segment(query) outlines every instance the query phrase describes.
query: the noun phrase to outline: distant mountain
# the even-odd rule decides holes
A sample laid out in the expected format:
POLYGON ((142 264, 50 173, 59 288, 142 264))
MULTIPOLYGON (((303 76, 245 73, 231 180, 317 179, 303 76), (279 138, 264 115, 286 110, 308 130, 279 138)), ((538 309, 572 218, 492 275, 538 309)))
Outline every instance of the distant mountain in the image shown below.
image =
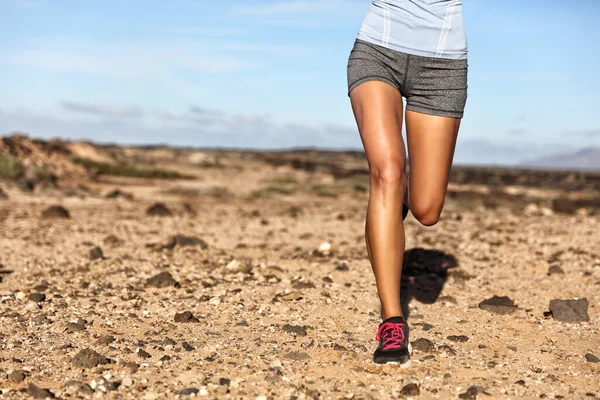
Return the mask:
POLYGON ((518 165, 530 167, 561 169, 600 170, 600 147, 587 147, 580 150, 573 152, 556 153, 533 159, 523 161, 518 165))

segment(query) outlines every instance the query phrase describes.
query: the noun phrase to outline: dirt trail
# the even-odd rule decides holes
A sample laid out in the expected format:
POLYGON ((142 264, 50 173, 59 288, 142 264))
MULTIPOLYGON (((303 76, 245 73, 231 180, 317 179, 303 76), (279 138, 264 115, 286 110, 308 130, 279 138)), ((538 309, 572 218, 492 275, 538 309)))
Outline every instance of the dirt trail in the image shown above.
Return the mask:
POLYGON ((109 178, 84 182, 87 192, 77 197, 56 191, 23 193, 6 185, 7 198, 0 201, 0 398, 28 398, 37 393, 31 382, 61 398, 104 396, 117 399, 160 399, 194 395, 208 398, 339 399, 421 398, 425 399, 600 398, 600 365, 593 357, 600 357, 600 252, 598 248, 600 216, 519 213, 502 205, 492 208, 449 198, 440 223, 427 229, 408 217, 403 290, 414 350, 411 369, 376 365, 371 360, 380 311, 363 237, 367 193, 349 176, 342 185, 326 171, 311 172, 235 157, 219 168, 197 169, 199 180, 161 181, 109 178), (550 300, 587 298, 589 321, 562 323, 547 312, 550 300), (494 296, 508 296, 517 306, 501 315, 502 307, 480 308, 479 303, 494 296), (68 210, 70 218, 41 218, 45 209, 56 204, 68 210), (170 210, 171 216, 149 216, 145 210, 159 201, 170 210), (115 187, 133 197, 104 198, 115 187), (332 252, 318 252, 323 241, 332 244, 332 252))

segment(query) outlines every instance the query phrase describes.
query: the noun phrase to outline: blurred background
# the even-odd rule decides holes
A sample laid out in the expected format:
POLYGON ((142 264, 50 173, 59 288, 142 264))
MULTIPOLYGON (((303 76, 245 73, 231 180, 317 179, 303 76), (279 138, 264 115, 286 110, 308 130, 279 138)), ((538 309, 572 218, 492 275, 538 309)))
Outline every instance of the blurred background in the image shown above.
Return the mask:
MULTIPOLYGON (((185 146, 266 149, 309 147, 328 149, 362 149, 346 92, 346 62, 362 18, 371 2, 367 0, 272 0, 252 1, 162 0, 100 1, 0 0, 0 133, 24 132, 38 138, 85 139, 100 143, 181 145, 185 146)), ((548 0, 465 0, 463 7, 469 47, 469 96, 454 162, 462 164, 527 165, 600 169, 600 80, 597 73, 600 62, 599 29, 600 2, 593 0, 570 2, 548 0)))

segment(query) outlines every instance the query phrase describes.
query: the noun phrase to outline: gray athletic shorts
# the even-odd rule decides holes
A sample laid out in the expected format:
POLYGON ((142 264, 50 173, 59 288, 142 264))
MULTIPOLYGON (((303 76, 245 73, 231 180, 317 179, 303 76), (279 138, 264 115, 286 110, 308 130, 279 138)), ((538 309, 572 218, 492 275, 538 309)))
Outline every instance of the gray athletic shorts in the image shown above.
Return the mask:
POLYGON ((468 64, 467 59, 453 59, 428 57, 404 53, 362 40, 356 39, 350 54, 347 68, 348 90, 348 96, 352 89, 364 82, 374 80, 386 82, 399 90, 402 96, 406 97, 406 109, 417 112, 440 116, 456 118, 462 118, 467 98, 467 86, 468 64))

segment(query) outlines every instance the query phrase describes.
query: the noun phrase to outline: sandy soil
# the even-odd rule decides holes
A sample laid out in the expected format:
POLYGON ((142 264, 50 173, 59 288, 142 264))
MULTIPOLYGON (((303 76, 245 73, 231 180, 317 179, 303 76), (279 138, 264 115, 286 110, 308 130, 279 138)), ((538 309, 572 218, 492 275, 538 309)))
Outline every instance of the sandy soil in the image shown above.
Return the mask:
POLYGON ((171 181, 111 178, 87 182, 68 191, 59 189, 28 193, 6 186, 7 198, 0 201, 0 397, 10 399, 50 395, 36 391, 31 382, 61 398, 107 397, 152 399, 184 397, 274 399, 376 399, 413 397, 425 399, 600 398, 600 366, 591 355, 600 356, 600 283, 599 216, 516 213, 508 207, 488 208, 449 199, 439 225, 423 228, 410 215, 406 222, 407 246, 402 293, 415 348, 410 369, 376 365, 371 360, 379 317, 379 304, 363 238, 367 194, 361 188, 339 189, 331 175, 236 159, 223 168, 189 170, 189 165, 178 168, 199 174, 200 180, 171 181), (563 323, 547 313, 551 299, 587 298, 589 321, 563 323), (517 306, 512 312, 500 315, 478 306, 493 295, 510 297, 517 306), (43 211, 54 204, 64 206, 71 218, 42 218, 43 211), (172 216, 148 216, 147 209, 158 201, 166 205, 172 216), (105 198, 115 187, 134 197, 105 198), (272 189, 291 185, 311 189, 284 192, 272 189), (177 322, 189 310, 197 322, 177 322), (318 251, 323 242, 331 243, 332 251, 318 251), (564 273, 548 273, 550 266, 559 266, 564 273), (164 271, 163 279, 147 280, 164 271))

